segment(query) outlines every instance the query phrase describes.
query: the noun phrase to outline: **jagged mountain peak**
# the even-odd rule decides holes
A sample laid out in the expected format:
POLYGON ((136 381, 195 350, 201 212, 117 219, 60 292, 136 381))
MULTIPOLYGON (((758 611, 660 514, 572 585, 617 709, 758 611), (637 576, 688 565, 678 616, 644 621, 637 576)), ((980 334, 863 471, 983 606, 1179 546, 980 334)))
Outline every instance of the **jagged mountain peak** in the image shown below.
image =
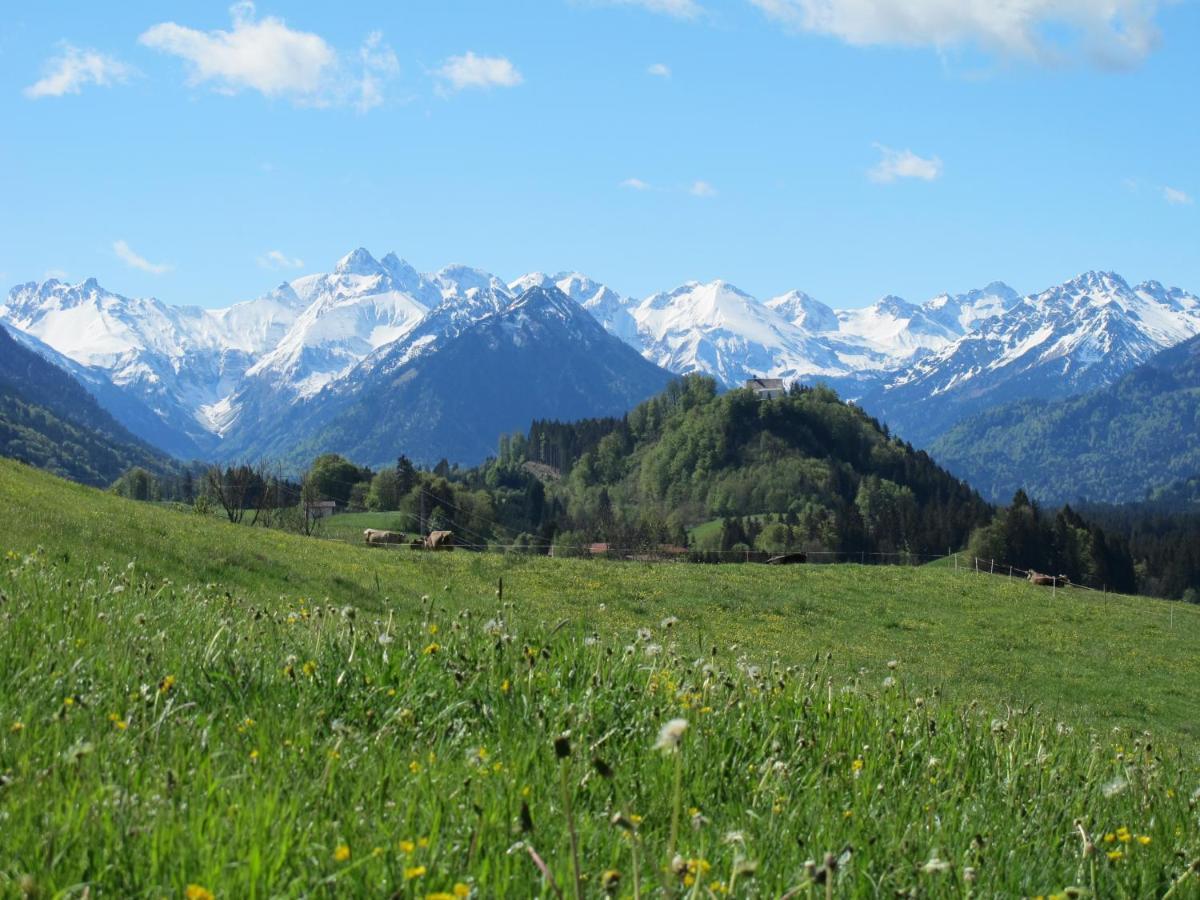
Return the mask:
POLYGON ((379 261, 374 258, 365 248, 359 247, 339 259, 335 266, 334 272, 343 275, 361 275, 365 276, 383 274, 385 270, 379 261))

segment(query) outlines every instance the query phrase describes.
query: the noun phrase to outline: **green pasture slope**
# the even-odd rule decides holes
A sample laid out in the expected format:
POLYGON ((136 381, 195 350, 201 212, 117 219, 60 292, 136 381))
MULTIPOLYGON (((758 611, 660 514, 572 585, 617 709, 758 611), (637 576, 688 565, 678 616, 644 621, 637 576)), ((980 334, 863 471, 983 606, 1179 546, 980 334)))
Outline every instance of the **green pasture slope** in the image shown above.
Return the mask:
POLYGON ((387 551, 248 528, 109 496, 3 461, 0 468, 0 897, 521 896, 691 896, 1038 896, 1078 887, 1103 897, 1197 896, 1200 886, 1199 760, 1200 616, 1194 608, 1145 599, 1041 591, 1025 584, 935 568, 698 566, 387 551), (686 720, 677 751, 653 749, 663 724, 686 720))

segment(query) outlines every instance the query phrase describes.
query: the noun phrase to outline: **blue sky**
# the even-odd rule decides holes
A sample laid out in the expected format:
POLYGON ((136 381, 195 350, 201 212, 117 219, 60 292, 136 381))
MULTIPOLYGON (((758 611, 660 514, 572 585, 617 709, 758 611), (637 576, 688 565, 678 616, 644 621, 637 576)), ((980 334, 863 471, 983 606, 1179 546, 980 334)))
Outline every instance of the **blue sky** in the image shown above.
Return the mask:
POLYGON ((0 197, 0 280, 5 286, 61 272, 74 281, 92 275, 117 292, 213 307, 252 297, 303 272, 328 270, 339 255, 362 244, 379 256, 392 249, 424 271, 463 261, 510 279, 531 270, 577 269, 637 297, 691 279, 725 278, 762 298, 798 287, 835 306, 861 306, 888 292, 917 300, 1002 279, 1025 292, 1095 267, 1200 290, 1200 53, 1200 4, 1138 0, 564 0, 206 4, 40 2, 6 10, 0 36, 0 197))

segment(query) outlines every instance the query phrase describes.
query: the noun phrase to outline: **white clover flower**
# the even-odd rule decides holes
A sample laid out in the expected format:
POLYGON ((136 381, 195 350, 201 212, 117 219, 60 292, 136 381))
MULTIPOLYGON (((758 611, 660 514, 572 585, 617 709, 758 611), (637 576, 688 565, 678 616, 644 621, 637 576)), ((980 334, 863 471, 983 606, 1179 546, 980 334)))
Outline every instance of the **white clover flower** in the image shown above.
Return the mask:
POLYGON ((669 721, 662 726, 658 739, 653 748, 671 752, 677 751, 682 741, 683 736, 688 727, 687 719, 677 718, 669 721))

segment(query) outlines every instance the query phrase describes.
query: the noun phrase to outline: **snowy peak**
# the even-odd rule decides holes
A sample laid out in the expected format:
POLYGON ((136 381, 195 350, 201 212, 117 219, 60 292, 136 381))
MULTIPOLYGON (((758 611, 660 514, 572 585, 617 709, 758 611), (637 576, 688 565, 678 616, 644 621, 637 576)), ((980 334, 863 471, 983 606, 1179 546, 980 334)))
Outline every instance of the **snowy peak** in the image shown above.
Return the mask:
POLYGON ((786 293, 769 299, 764 304, 797 327, 812 333, 830 332, 839 330, 840 325, 837 315, 832 308, 801 291, 794 289, 786 293))
POLYGON ((935 320, 923 308, 894 295, 888 295, 869 307, 856 310, 842 310, 837 313, 842 333, 858 338, 898 363, 922 352, 946 346, 958 336, 958 332, 935 320))
POLYGON ((442 268, 432 279, 441 289, 444 298, 468 296, 472 292, 507 297, 511 296, 508 286, 496 276, 482 270, 459 264, 442 268))
POLYGON ((1021 301, 1020 295, 1008 285, 996 280, 985 287, 954 295, 945 292, 922 305, 926 314, 943 326, 962 335, 972 330, 983 320, 1005 314, 1021 301))
POLYGON ((365 276, 383 274, 384 268, 365 248, 359 247, 339 259, 335 266, 334 273, 340 275, 361 275, 365 276))

